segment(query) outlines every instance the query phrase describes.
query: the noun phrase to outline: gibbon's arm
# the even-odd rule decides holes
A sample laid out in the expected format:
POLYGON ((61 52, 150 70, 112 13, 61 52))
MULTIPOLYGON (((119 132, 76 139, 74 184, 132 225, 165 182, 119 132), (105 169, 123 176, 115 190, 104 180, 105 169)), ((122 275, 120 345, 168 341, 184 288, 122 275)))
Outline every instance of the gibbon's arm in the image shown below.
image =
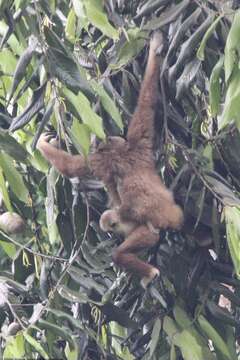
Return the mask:
POLYGON ((75 176, 80 177, 85 176, 91 174, 91 172, 86 159, 80 155, 72 155, 60 149, 58 149, 49 143, 50 136, 46 134, 42 134, 37 144, 37 148, 46 159, 62 174, 70 178, 75 177, 75 176))
POLYGON ((157 102, 158 94, 158 86, 160 67, 160 56, 156 52, 162 43, 162 36, 160 32, 156 32, 150 42, 149 54, 144 78, 141 87, 137 105, 129 126, 127 135, 127 139, 132 147, 144 146, 145 147, 152 147, 152 144, 154 132, 154 126, 155 106, 157 102))
POLYGON ((116 186, 113 182, 109 182, 107 185, 107 190, 109 198, 109 200, 108 207, 112 208, 113 207, 117 207, 121 205, 121 200, 116 186))

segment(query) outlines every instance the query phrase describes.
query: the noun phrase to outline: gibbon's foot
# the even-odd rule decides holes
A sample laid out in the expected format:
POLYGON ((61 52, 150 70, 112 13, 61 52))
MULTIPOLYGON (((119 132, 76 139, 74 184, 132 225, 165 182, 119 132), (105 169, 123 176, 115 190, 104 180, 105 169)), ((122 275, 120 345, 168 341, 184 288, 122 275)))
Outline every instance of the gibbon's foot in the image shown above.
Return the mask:
POLYGON ((160 271, 156 268, 152 268, 151 272, 149 276, 144 276, 141 280, 141 286, 145 289, 149 288, 153 283, 160 275, 160 271))
POLYGON ((150 43, 150 52, 154 52, 152 53, 159 55, 161 52, 163 48, 163 36, 161 32, 159 31, 155 31, 152 36, 150 43))

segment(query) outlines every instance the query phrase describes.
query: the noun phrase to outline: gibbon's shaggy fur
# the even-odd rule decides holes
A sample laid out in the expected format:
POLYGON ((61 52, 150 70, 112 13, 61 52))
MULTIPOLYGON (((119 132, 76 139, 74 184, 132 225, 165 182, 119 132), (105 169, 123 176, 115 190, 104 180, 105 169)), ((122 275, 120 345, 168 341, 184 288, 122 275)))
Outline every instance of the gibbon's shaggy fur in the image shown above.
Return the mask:
POLYGON ((89 155, 87 159, 80 155, 71 155, 64 151, 53 147, 48 142, 51 136, 44 134, 40 137, 37 147, 46 159, 65 176, 72 177, 81 177, 92 174, 103 181, 108 191, 113 207, 118 207, 119 216, 123 222, 129 221, 139 225, 129 235, 116 251, 113 256, 113 260, 120 266, 144 277, 151 278, 147 264, 141 262, 131 253, 149 246, 147 237, 151 237, 149 230, 141 231, 142 227, 149 223, 156 229, 164 229, 171 228, 177 230, 181 228, 183 221, 183 214, 181 209, 175 202, 172 194, 162 182, 156 170, 153 155, 154 122, 155 108, 157 102, 160 61, 157 51, 162 43, 162 37, 160 33, 155 33, 150 43, 149 54, 144 78, 141 87, 137 106, 130 123, 127 134, 126 140, 120 137, 108 137, 106 142, 101 142, 94 154, 89 155))

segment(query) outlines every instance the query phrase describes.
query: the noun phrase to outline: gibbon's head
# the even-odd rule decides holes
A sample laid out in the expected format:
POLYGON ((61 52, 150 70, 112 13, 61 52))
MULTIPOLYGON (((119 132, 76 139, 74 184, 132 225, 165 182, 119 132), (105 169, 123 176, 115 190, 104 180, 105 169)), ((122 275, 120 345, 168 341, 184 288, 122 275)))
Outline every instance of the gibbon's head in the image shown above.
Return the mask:
POLYGON ((101 229, 105 232, 109 232, 111 231, 116 232, 116 227, 117 229, 119 222, 120 224, 120 218, 118 213, 117 210, 113 209, 111 210, 107 210, 101 215, 99 223, 101 229))
POLYGON ((134 222, 121 221, 119 213, 117 209, 109 209, 111 210, 106 210, 101 216, 99 224, 100 224, 100 228, 105 232, 112 232, 120 235, 127 236, 136 228, 136 224, 132 223, 134 222))
POLYGON ((106 142, 102 142, 98 145, 97 150, 97 152, 108 152, 113 150, 117 150, 118 152, 122 150, 126 147, 126 141, 124 138, 117 136, 109 136, 111 137, 107 137, 106 142))

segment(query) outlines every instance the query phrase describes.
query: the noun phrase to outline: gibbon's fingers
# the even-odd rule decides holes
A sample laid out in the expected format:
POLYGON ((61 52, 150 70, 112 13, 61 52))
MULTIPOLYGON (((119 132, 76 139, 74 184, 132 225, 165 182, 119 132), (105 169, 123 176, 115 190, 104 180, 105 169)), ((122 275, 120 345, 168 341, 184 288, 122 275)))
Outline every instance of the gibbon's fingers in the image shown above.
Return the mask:
POLYGON ((38 150, 41 145, 42 144, 47 142, 48 143, 51 141, 49 140, 56 138, 56 134, 53 132, 45 132, 41 134, 38 140, 37 144, 37 148, 38 150))

